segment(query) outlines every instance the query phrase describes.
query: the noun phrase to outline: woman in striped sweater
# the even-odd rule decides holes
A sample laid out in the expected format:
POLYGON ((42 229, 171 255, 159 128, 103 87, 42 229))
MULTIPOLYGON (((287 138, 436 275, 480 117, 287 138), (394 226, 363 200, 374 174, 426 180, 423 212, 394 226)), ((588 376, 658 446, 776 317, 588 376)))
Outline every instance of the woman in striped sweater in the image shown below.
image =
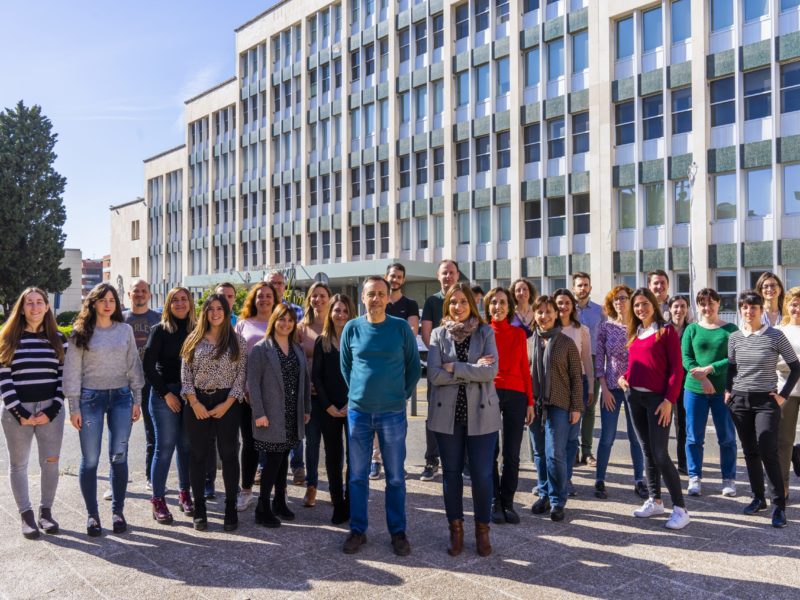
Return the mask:
POLYGON ((22 518, 22 534, 30 540, 39 537, 39 528, 50 534, 58 533, 59 525, 52 517, 51 510, 59 478, 59 458, 63 435, 64 421, 62 381, 63 363, 67 345, 66 338, 59 332, 45 292, 32 286, 22 292, 12 310, 8 320, 0 333, 0 395, 3 400, 0 415, 9 457, 9 478, 13 494, 22 518), (41 472, 41 497, 38 524, 34 516, 28 488, 28 462, 34 436, 36 438, 41 472))

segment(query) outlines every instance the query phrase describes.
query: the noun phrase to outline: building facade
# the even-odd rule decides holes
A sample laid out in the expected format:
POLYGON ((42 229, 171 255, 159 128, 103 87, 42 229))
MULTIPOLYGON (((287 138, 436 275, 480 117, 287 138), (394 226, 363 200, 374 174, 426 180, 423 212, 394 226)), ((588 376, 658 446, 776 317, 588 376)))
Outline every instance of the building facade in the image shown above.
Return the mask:
POLYGON ((83 268, 82 253, 80 249, 73 249, 65 248, 63 257, 60 263, 60 269, 69 268, 71 281, 69 287, 58 294, 50 294, 50 302, 56 315, 69 311, 80 311, 82 304, 82 296, 83 292, 82 283, 82 274, 83 268))
MULTIPOLYGON (((103 259, 103 279, 115 287, 124 306, 128 304, 127 293, 132 282, 142 277, 156 287, 161 279, 152 279, 148 261, 148 228, 150 224, 148 208, 144 198, 137 198, 132 201, 109 207, 111 226, 111 250, 109 260, 103 259)), ((161 305, 153 298, 153 306, 161 305)))
POLYGON ((763 270, 776 271, 789 285, 800 284, 800 33, 800 0, 467 0, 294 0, 282 2, 236 29, 237 76, 186 102, 186 145, 145 162, 149 267, 155 281, 184 282, 197 289, 223 279, 251 281, 273 266, 289 269, 303 280, 324 272, 334 284, 346 285, 398 258, 408 266, 411 280, 430 280, 440 258, 457 258, 465 277, 489 287, 527 276, 545 293, 569 283, 571 272, 590 271, 599 294, 617 282, 640 286, 649 270, 660 268, 671 274, 673 292, 716 286, 730 308, 736 290, 749 287, 763 270))
POLYGON ((95 285, 99 284, 102 280, 103 276, 102 269, 102 261, 95 259, 82 259, 81 282, 82 298, 85 298, 95 285))

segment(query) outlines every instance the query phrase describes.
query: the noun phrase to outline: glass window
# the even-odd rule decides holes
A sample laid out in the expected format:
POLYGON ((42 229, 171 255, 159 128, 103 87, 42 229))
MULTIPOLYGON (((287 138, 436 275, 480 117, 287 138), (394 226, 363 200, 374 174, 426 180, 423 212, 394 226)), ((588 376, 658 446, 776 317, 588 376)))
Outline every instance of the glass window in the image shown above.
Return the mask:
POLYGON ((443 80, 438 80, 433 83, 433 90, 434 114, 437 115, 443 113, 443 90, 444 84, 443 80))
POLYGON ((428 225, 427 218, 421 218, 416 220, 417 229, 417 233, 418 249, 426 249, 428 246, 428 225))
POLYGON ((399 56, 399 62, 402 63, 409 60, 410 56, 410 37, 408 28, 403 28, 398 34, 399 56))
POLYGON ((565 145, 564 141, 565 133, 565 122, 563 118, 548 120, 548 158, 559 158, 565 156, 565 145))
POLYGON ((636 227, 636 196, 635 189, 631 187, 627 187, 618 189, 618 215, 619 229, 632 229, 636 227))
POLYGON ((489 0, 474 0, 475 24, 475 31, 480 32, 488 29, 489 23, 489 0))
POLYGON ((589 64, 588 45, 588 31, 584 30, 577 33, 572 36, 572 73, 579 73, 588 69, 589 64))
POLYGON ((442 181, 444 178, 444 147, 433 148, 433 153, 434 181, 442 181))
POLYGON ((686 88, 672 91, 672 134, 678 134, 691 132, 692 128, 692 101, 691 88, 686 88))
POLYGON ((633 55, 633 16, 617 21, 616 26, 616 56, 617 60, 624 59, 633 55))
POLYGON ((663 137, 663 95, 660 93, 642 99, 643 138, 643 140, 649 140, 663 137))
POLYGON ((565 200, 562 196, 559 198, 547 198, 548 212, 548 236, 553 237, 562 236, 566 234, 566 223, 565 200))
POLYGON ((786 214, 791 214, 800 213, 800 164, 791 164, 783 166, 783 193, 784 205, 783 209, 786 214))
POLYGON ((634 123, 635 111, 633 101, 629 101, 615 105, 616 127, 616 145, 618 146, 633 143, 635 140, 635 127, 634 123))
POLYGON ((507 242, 511 240, 510 211, 510 206, 506 205, 503 205, 498 208, 499 241, 503 242, 507 242))
POLYGON ((691 37, 691 5, 690 0, 673 0, 671 7, 671 23, 672 43, 676 43, 682 41, 691 37))
POLYGON ((444 21, 443 14, 439 14, 433 17, 433 46, 434 50, 443 47, 444 43, 443 28, 443 23, 444 21))
POLYGON ((370 44, 364 47, 365 59, 365 75, 369 76, 375 73, 375 48, 374 44, 370 44))
POLYGON ((415 153, 416 173, 416 184, 419 185, 427 183, 428 179, 428 171, 427 167, 428 161, 428 154, 426 150, 415 153))
POLYGON ((457 176, 465 176, 469 175, 469 141, 463 141, 456 144, 456 172, 457 176))
POLYGON ((356 141, 360 139, 360 134, 361 116, 360 109, 354 109, 351 113, 351 140, 356 141))
POLYGON ((527 239, 541 239, 541 202, 537 200, 535 201, 529 201, 524 203, 524 215, 525 237, 527 239))
POLYGON ((360 52, 361 51, 357 50, 351 53, 351 82, 355 82, 359 80, 360 76, 360 52))
POLYGON ((757 19, 768 14, 769 12, 769 0, 743 0, 743 14, 745 22, 757 19))
POLYGON ((483 244, 488 244, 491 240, 492 237, 491 232, 491 215, 489 207, 476 210, 478 234, 478 243, 483 244))
POLYGON ((651 10, 646 11, 642 13, 642 51, 646 53, 662 46, 663 41, 662 34, 662 8, 659 6, 651 10))
POLYGON ((416 56, 423 56, 427 51, 427 24, 425 20, 423 20, 415 25, 415 46, 416 56))
POLYGON ((435 241, 435 248, 443 248, 445 240, 444 227, 444 215, 434 215, 435 241))
POLYGON ((406 154, 400 156, 398 161, 399 167, 399 182, 400 188, 406 188, 410 186, 410 155, 406 154))
POLYGON ((590 234, 590 199, 589 194, 579 194, 572 197, 573 207, 573 234, 590 234))
POLYGON ((506 58, 499 59, 496 63, 497 79, 497 90, 496 95, 501 96, 507 94, 510 90, 509 58, 505 57, 506 58))
POLYGON ((673 188, 673 200, 674 220, 675 224, 690 223, 690 196, 691 190, 688 179, 674 181, 673 188))
POLYGON ((724 271, 717 273, 716 280, 716 288, 721 298, 720 310, 733 312, 737 311, 737 296, 738 292, 737 277, 735 271, 728 272, 724 271))
MULTIPOLYGON (((800 6, 800 0, 781 0, 781 11, 787 10, 795 7, 800 6)), ((787 286, 787 290, 790 286, 787 286)))
POLYGON ((364 165, 365 177, 365 187, 366 195, 373 195, 375 192, 375 166, 373 162, 368 164, 364 165))
POLYGON ((732 27, 733 23, 733 0, 711 0, 711 24, 712 32, 732 27))
POLYGON ((746 172, 747 198, 747 217, 761 217, 770 216, 772 213, 771 190, 772 192, 772 172, 770 168, 750 170, 746 172))
POLYGON ((711 119, 712 123, 712 127, 730 124, 734 122, 735 118, 735 89, 734 76, 719 79, 711 82, 710 87, 711 119))
POLYGON ((786 113, 800 110, 800 62, 794 62, 781 65, 781 112, 786 113))
POLYGON ((767 117, 771 115, 771 82, 770 67, 761 69, 745 73, 743 77, 745 120, 749 120, 767 117))
POLYGON ((525 163, 528 164, 538 162, 540 161, 540 123, 535 123, 524 127, 524 145, 525 163))
POLYGON ((489 136, 483 136, 475 139, 476 163, 477 173, 489 171, 491 163, 490 156, 490 140, 489 136))
POLYGON ((573 154, 581 154, 589 151, 589 112, 585 112, 573 115, 572 119, 573 145, 573 154))
POLYGON ((476 102, 481 102, 488 99, 490 95, 489 74, 489 64, 478 66, 475 70, 476 86, 476 102))
POLYGON ((547 44, 548 60, 548 80, 551 81, 558 79, 564 75, 564 42, 563 38, 559 38, 547 44))
POLYGON ((466 38, 469 34, 469 7, 468 2, 456 7, 455 25, 456 33, 456 41, 466 38))
POLYGON ((526 52, 525 57, 525 84, 527 87, 539 84, 540 79, 539 46, 537 46, 526 52))
POLYGON ((664 190, 664 183, 655 183, 644 186, 645 200, 645 223, 648 227, 664 225, 665 221, 664 190))
POLYGON ((366 255, 375 255, 375 224, 365 225, 365 237, 366 255))
POLYGON ((466 244, 470 243, 470 213, 465 211, 458 213, 457 229, 458 241, 459 244, 466 244))
POLYGON ((505 131, 503 132, 499 132, 496 137, 497 143, 496 153, 497 155, 497 168, 501 169, 510 167, 510 131, 505 131))
POLYGON ((496 8, 495 13, 498 18, 508 15, 510 11, 509 6, 509 0, 496 0, 495 4, 496 8))
POLYGON ((410 92, 406 92, 401 94, 400 95, 399 99, 400 121, 402 125, 409 122, 411 117, 410 96, 410 92))
POLYGON ((460 107, 465 106, 469 104, 469 71, 462 71, 456 75, 457 93, 457 106, 460 107))
POLYGON ((351 169, 351 183, 352 197, 360 197, 361 193, 360 184, 360 167, 356 167, 351 169))
POLYGON ((427 113, 427 86, 423 85, 415 89, 415 97, 416 119, 422 119, 426 117, 427 113))
POLYGON ((410 225, 410 221, 406 219, 399 222, 400 234, 400 240, 401 250, 406 251, 410 250, 411 244, 410 225))
POLYGON ((539 8, 539 0, 524 0, 524 4, 523 9, 525 13, 531 12, 539 8))
POLYGON ((714 180, 715 220, 735 219, 737 210, 736 189, 736 173, 727 173, 722 175, 717 175, 714 180))
POLYGON ((381 188, 381 192, 389 192, 389 164, 388 160, 379 163, 380 172, 381 188))

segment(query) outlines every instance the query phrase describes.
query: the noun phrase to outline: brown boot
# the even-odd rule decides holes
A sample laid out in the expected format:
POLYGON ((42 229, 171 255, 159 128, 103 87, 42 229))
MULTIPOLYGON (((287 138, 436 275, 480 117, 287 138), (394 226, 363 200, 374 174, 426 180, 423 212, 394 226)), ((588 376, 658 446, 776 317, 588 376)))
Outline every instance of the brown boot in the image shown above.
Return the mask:
POLYGON ((316 502, 317 486, 307 486, 306 492, 303 501, 305 507, 314 507, 316 502))
POLYGON ((461 554, 463 550, 463 538, 464 534, 463 527, 463 519, 449 521, 450 543, 447 551, 450 556, 457 556, 461 554))
POLYGON ((475 522, 475 527, 476 545, 478 554, 483 557, 488 556, 492 553, 492 549, 489 538, 489 532, 490 528, 488 524, 475 522))

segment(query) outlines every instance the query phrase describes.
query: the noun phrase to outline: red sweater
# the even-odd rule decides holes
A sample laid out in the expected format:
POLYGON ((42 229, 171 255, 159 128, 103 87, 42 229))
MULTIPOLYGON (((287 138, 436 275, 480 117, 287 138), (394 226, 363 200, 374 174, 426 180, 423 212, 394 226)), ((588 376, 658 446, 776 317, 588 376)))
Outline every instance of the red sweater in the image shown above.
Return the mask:
POLYGON ((494 382, 496 388, 520 392, 524 393, 527 397, 529 406, 533 406, 532 382, 527 350, 527 338, 523 329, 510 325, 507 320, 499 321, 492 320, 490 324, 494 331, 499 358, 499 370, 494 382))
POLYGON ((645 388, 659 394, 663 394, 672 404, 676 403, 683 384, 684 370, 682 365, 681 346, 679 335, 671 325, 667 325, 661 331, 661 335, 655 334, 643 339, 636 338, 629 347, 628 360, 628 367, 624 376, 632 388, 645 388))

